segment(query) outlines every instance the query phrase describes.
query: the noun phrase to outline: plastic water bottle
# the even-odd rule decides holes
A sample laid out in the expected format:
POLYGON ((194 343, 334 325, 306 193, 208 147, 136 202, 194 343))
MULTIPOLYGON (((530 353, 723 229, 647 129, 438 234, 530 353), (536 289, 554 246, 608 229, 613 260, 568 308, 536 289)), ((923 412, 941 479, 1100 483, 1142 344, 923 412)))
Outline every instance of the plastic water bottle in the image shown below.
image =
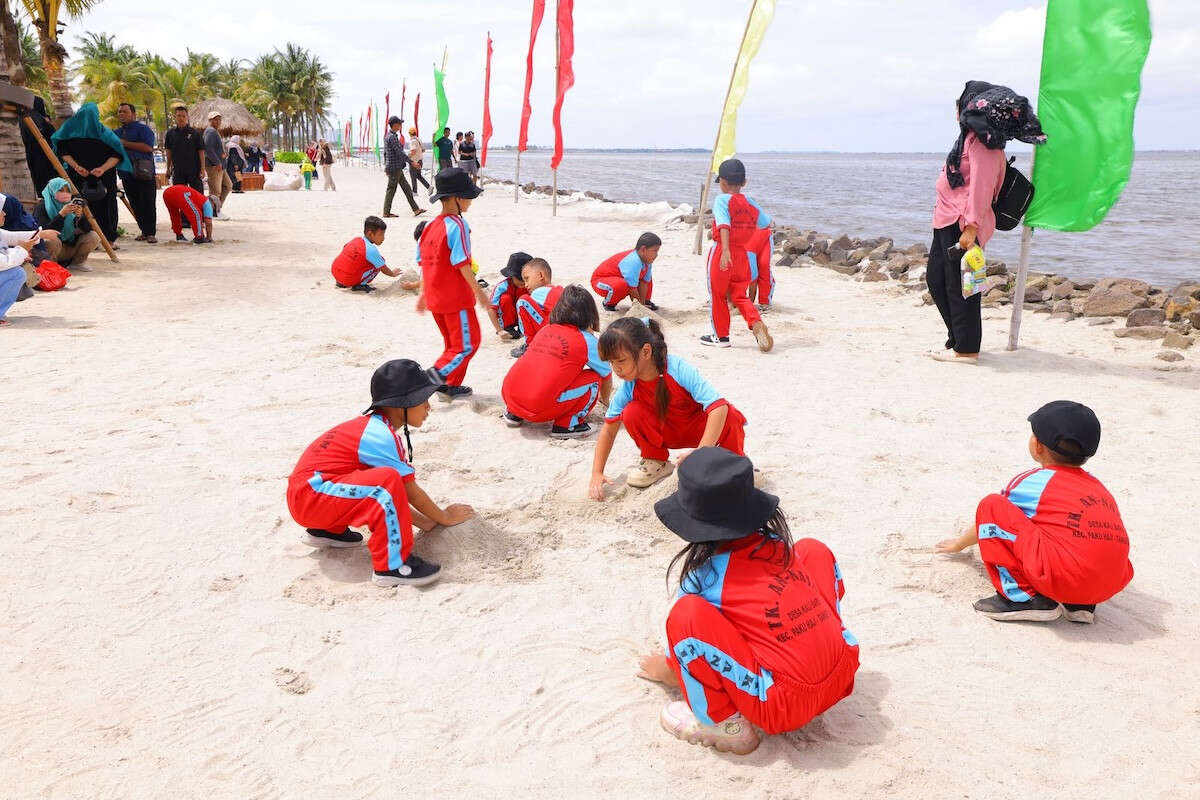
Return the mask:
POLYGON ((979 293, 986 279, 986 260, 983 250, 976 244, 967 250, 962 257, 960 264, 962 279, 962 295, 964 299, 979 293))

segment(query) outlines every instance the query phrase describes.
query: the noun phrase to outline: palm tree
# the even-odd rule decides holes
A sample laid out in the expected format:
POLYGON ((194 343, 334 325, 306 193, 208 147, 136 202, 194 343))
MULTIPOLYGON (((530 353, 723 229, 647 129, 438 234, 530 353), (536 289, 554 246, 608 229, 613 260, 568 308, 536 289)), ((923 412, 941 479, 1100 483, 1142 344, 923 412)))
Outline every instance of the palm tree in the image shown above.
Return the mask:
POLYGON ((63 120, 72 115, 71 92, 66 77, 64 64, 67 52, 58 40, 60 32, 62 12, 71 17, 77 17, 100 0, 21 0, 23 6, 31 20, 38 35, 43 65, 48 83, 55 115, 59 121, 63 120))
MULTIPOLYGON (((8 194, 27 201, 34 198, 34 186, 29 172, 24 145, 20 135, 19 120, 15 113, 8 111, 0 111, 0 173, 4 180, 3 190, 8 194)), ((0 74, 0 78, 8 82, 15 72, 21 72, 21 54, 19 36, 15 22, 9 10, 8 0, 0 0, 0 74)))
POLYGON ((16 26, 19 38, 20 56, 25 72, 27 87, 36 94, 48 95, 49 89, 46 74, 42 65, 37 38, 26 24, 20 20, 16 20, 16 26))
POLYGON ((136 57, 131 60, 87 60, 81 63, 78 71, 86 99, 96 101, 105 123, 114 123, 118 105, 124 102, 145 105, 146 95, 152 87, 149 70, 136 57))

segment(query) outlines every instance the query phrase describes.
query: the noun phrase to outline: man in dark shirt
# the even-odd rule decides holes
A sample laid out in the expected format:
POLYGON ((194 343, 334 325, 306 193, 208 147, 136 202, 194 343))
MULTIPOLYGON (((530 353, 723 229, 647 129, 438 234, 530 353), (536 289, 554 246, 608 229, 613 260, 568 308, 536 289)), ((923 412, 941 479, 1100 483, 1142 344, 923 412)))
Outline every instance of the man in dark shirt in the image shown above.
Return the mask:
POLYGON ((154 133, 146 124, 136 119, 136 114, 133 104, 121 103, 116 114, 122 125, 112 131, 120 138, 134 168, 148 169, 150 177, 139 177, 133 172, 117 172, 134 213, 140 232, 137 241, 156 242, 156 201, 157 189, 153 157, 154 133))
POLYGON ((404 173, 408 163, 408 159, 399 140, 399 131, 402 126, 402 120, 395 115, 388 119, 388 131, 384 140, 384 169, 388 179, 387 188, 385 192, 383 217, 397 217, 390 211, 397 186, 401 188, 415 216, 425 213, 425 209, 419 208, 404 173))
POLYGON ((459 145, 459 167, 465 170, 472 178, 475 183, 479 184, 479 179, 477 154, 477 147, 475 143, 473 130, 465 133, 465 138, 459 145))
POLYGON ((164 146, 167 162, 167 172, 172 176, 171 181, 173 185, 186 184, 200 192, 204 191, 201 164, 204 143, 201 134, 190 126, 188 112, 185 106, 179 105, 174 108, 176 126, 167 132, 164 139, 164 146))
POLYGON ((439 170, 452 166, 453 158, 454 141, 450 137, 450 128, 446 127, 443 132, 443 136, 434 143, 437 148, 437 154, 439 170))

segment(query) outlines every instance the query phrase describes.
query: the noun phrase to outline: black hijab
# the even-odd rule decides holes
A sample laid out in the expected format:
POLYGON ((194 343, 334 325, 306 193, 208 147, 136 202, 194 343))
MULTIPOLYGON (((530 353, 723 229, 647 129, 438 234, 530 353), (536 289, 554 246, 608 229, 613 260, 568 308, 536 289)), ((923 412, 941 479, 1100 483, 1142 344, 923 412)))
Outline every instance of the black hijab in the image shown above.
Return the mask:
POLYGON ((946 176, 950 187, 959 188, 966 182, 961 172, 961 159, 967 133, 973 133, 987 149, 1003 149, 1007 140, 1016 139, 1033 144, 1043 144, 1047 137, 1042 131, 1040 123, 1027 98, 1018 95, 1010 88, 981 81, 968 81, 956 103, 959 114, 960 135, 946 158, 946 176))

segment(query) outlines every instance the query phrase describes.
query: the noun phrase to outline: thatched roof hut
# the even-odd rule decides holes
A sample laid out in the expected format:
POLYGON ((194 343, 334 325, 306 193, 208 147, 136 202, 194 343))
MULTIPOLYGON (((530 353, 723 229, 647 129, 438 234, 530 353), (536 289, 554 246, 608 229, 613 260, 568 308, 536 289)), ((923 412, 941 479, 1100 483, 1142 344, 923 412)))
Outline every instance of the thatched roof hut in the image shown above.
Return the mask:
POLYGON ((227 137, 234 134, 249 136, 261 136, 264 131, 264 124, 249 112, 245 106, 227 99, 217 98, 198 102, 189 108, 189 114, 193 125, 200 127, 207 125, 209 113, 216 111, 222 115, 221 134, 227 137))

